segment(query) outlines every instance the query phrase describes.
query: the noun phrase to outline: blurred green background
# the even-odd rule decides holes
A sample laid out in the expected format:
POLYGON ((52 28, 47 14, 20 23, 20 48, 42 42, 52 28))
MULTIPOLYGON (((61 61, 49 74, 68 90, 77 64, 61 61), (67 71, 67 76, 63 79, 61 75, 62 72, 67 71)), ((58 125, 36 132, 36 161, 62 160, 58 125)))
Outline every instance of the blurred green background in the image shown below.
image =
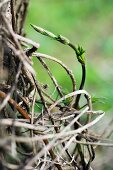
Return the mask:
MULTIPOLYGON (((40 43, 40 47, 39 52, 51 55, 56 57, 63 61, 74 73, 76 78, 77 86, 78 88, 81 78, 81 68, 79 63, 78 63, 74 53, 69 47, 63 45, 35 32, 31 27, 30 24, 31 23, 51 31, 54 33, 63 35, 70 39, 75 45, 81 45, 86 50, 87 70, 87 78, 85 88, 91 95, 98 97, 104 97, 102 104, 100 101, 99 106, 95 104, 95 107, 98 107, 106 111, 112 110, 113 92, 112 88, 113 82, 113 68, 112 70, 113 62, 112 58, 113 52, 113 0, 93 0, 92 2, 89 0, 31 0, 30 2, 28 17, 27 15, 26 28, 27 36, 36 41, 40 43)), ((71 86, 70 81, 63 70, 57 65, 53 67, 53 63, 50 63, 53 73, 62 87, 71 91, 71 86), (59 72, 59 68, 61 71, 59 72)), ((36 60, 34 66, 37 72, 38 77, 42 83, 50 83, 50 80, 36 60), (45 77, 42 76, 43 72, 45 75, 45 77)))
MULTIPOLYGON (((109 120, 113 110, 113 74, 113 20, 113 0, 77 0, 31 0, 29 11, 26 22, 26 32, 28 37, 40 43, 40 47, 38 51, 47 54, 51 55, 58 58, 64 62, 73 72, 76 78, 77 86, 78 89, 81 78, 81 67, 76 58, 74 52, 70 48, 52 40, 34 31, 30 24, 31 23, 46 29, 56 34, 60 34, 65 36, 71 40, 75 45, 80 45, 86 50, 87 70, 87 77, 86 81, 85 88, 92 96, 101 97, 105 98, 98 103, 93 105, 95 109, 100 109, 106 111, 106 115, 104 119, 105 123, 109 120)), ((69 90, 71 92, 72 89, 70 81, 65 72, 57 65, 53 65, 53 63, 49 63, 53 73, 62 87, 69 90)), ((43 83, 48 83, 52 89, 52 86, 46 72, 44 72, 41 65, 34 58, 34 66, 36 70, 38 79, 43 83)), ((103 169, 113 169, 113 167, 106 167, 109 165, 105 165, 103 169)))

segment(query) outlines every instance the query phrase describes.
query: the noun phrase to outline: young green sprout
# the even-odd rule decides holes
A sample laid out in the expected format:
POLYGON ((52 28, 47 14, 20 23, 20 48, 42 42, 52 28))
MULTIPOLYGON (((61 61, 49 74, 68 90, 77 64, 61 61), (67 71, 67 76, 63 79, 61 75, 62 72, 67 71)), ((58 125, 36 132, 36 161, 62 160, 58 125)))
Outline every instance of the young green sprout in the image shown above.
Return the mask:
POLYGON ((47 36, 53 39, 56 39, 58 37, 56 35, 51 32, 48 31, 40 27, 36 26, 32 24, 31 25, 35 30, 43 35, 47 36))
MULTIPOLYGON (((84 54, 85 52, 82 47, 81 47, 78 45, 77 49, 76 46, 71 43, 67 38, 61 35, 56 35, 51 32, 48 31, 42 28, 32 24, 31 25, 35 30, 43 35, 47 36, 53 39, 54 40, 58 41, 63 44, 66 45, 67 45, 73 49, 75 51, 77 59, 81 65, 82 67, 82 78, 81 83, 79 89, 80 90, 82 90, 84 86, 85 82, 86 75, 85 62, 85 58, 84 54)), ((79 102, 81 94, 79 94, 78 96, 77 94, 76 100, 74 104, 74 108, 78 109, 79 107, 79 102)))

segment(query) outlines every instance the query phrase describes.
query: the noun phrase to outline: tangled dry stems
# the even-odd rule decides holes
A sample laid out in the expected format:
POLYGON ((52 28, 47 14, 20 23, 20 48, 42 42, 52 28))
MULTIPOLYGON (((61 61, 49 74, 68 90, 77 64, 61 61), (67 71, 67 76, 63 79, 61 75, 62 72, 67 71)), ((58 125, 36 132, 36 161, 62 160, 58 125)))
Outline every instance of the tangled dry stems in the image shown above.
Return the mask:
MULTIPOLYGON (((103 118, 104 112, 100 110, 95 112, 92 108, 91 96, 83 89, 85 81, 85 75, 82 71, 82 78, 79 90, 76 89, 76 83, 75 76, 69 68, 61 61, 54 57, 44 54, 35 51, 41 46, 38 43, 16 34, 4 16, 2 16, 7 29, 1 28, 2 34, 5 34, 4 41, 7 46, 12 52, 9 57, 13 59, 15 64, 12 66, 17 68, 16 73, 13 77, 11 84, 0 84, 0 102, 1 100, 0 110, 1 114, 7 113, 7 116, 0 119, 0 129, 2 129, 0 144, 1 149, 0 152, 2 156, 0 159, 3 166, 9 169, 50 169, 48 168, 61 170, 66 169, 91 169, 91 163, 95 157, 95 147, 100 145, 109 146, 113 146, 113 143, 103 142, 101 137, 93 135, 90 129, 93 126, 103 118), (56 91, 58 98, 53 98, 43 87, 36 77, 35 72, 32 66, 30 58, 36 57, 40 62, 50 77, 56 91), (72 83, 72 92, 65 94, 63 92, 63 87, 61 88, 51 70, 46 63, 46 59, 60 65, 65 71, 68 77, 69 76, 72 83), (40 111, 36 112, 35 109, 36 105, 41 106, 40 111), (85 103, 80 103, 80 98, 85 98, 85 103), (23 47, 22 42, 26 43, 27 49, 23 47), (58 110, 53 111, 55 107, 58 110), (76 129, 74 125, 78 125, 76 129), (67 99, 71 99, 68 102, 67 99), (8 109, 11 110, 7 112, 8 109)), ((73 45, 64 37, 55 35, 43 29, 38 28, 38 32, 55 39, 63 44, 68 45, 75 50, 78 60, 83 68, 85 68, 84 58, 82 56, 84 51, 79 47, 77 48, 73 45)))

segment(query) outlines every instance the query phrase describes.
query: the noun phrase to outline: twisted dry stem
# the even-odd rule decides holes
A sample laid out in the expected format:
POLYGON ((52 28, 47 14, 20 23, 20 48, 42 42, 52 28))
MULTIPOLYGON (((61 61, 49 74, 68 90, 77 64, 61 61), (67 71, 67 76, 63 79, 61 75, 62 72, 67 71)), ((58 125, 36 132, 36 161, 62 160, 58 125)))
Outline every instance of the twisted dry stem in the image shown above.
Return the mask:
POLYGON ((41 58, 45 58, 49 60, 51 60, 61 65, 62 68, 64 68, 68 75, 69 75, 72 82, 73 90, 74 92, 76 89, 76 82, 74 76, 72 72, 63 62, 56 58, 48 55, 47 54, 37 53, 33 53, 33 56, 35 56, 39 58, 40 57, 41 58))
MULTIPOLYGON (((5 34, 5 41, 11 52, 10 58, 13 57, 15 65, 14 69, 20 63, 21 66, 15 77, 14 75, 13 83, 11 84, 0 85, 0 101, 6 100, 5 105, 4 106, 2 102, 0 107, 5 111, 5 107, 9 104, 9 106, 14 112, 17 116, 14 120, 13 117, 9 118, 8 116, 0 119, 0 124, 2 128, 9 127, 11 136, 5 136, 4 138, 8 143, 9 141, 13 144, 19 145, 23 146, 23 155, 20 150, 21 155, 20 157, 31 154, 33 152, 32 156, 28 159, 26 156, 26 164, 22 158, 18 158, 20 162, 24 162, 24 165, 21 164, 21 169, 29 168, 34 169, 35 165, 42 169, 46 167, 55 166, 58 170, 62 170, 67 166, 71 169, 80 169, 81 166, 84 167, 83 162, 87 167, 91 167, 90 164, 94 157, 92 145, 107 145, 104 143, 100 143, 93 141, 91 136, 88 130, 93 126, 99 121, 100 121, 105 114, 101 111, 93 111, 91 97, 87 91, 83 90, 85 81, 85 60, 83 55, 85 51, 80 47, 76 48, 68 39, 60 35, 58 36, 41 28, 37 28, 33 26, 35 28, 42 34, 50 37, 58 41, 63 44, 68 46, 72 48, 76 54, 78 60, 82 67, 82 79, 81 84, 79 90, 76 90, 76 81, 74 76, 72 72, 63 62, 53 57, 45 54, 34 52, 39 48, 39 44, 29 39, 17 34, 16 27, 15 12, 13 15, 13 7, 12 9, 12 18, 13 28, 4 16, 2 15, 2 19, 5 25, 5 27, 1 29, 3 34, 5 34), (38 79, 36 79, 34 70, 31 63, 30 56, 37 57, 40 62, 48 73, 53 83, 59 94, 60 98, 57 100, 51 98, 47 92, 45 92, 38 79), (60 65, 66 72, 70 79, 72 83, 72 92, 68 94, 64 95, 57 81, 44 59, 50 60, 60 65), (73 125, 81 118, 86 115, 89 117, 89 121, 79 122, 80 127, 73 129, 73 125), (81 97, 85 97, 86 101, 86 106, 83 110, 78 107, 80 102, 79 102, 81 97), (84 157, 85 154, 84 151, 80 150, 82 145, 86 145, 89 156, 86 161, 84 157), (71 143, 79 150, 77 153, 77 159, 75 159, 75 155, 72 154, 71 147, 71 143), (39 100, 42 107, 41 111, 35 111, 35 105, 39 100), (23 50, 22 43, 23 42, 27 43, 28 49, 23 50), (73 100, 69 103, 64 103, 64 101, 69 98, 73 100), (54 108, 58 108, 58 111, 53 113, 52 111, 54 108), (19 112, 24 119, 20 118, 18 112, 19 112), (16 90, 11 91, 14 85, 16 90), (45 163, 41 164, 40 165, 40 160, 45 163), (27 151, 28 148, 31 148, 31 151, 27 151), (72 105, 74 99, 75 105, 72 105), (80 140, 77 140, 77 137, 80 137, 80 140), (96 115, 94 119, 92 115, 96 115), (24 146, 28 146, 26 150, 24 146), (41 145, 40 149, 37 147, 41 145), (79 149, 76 147, 80 145, 79 149), (20 133, 14 133, 18 131, 20 133), (84 143, 81 139, 84 139, 84 143), (39 164, 36 162, 39 161, 39 164), (23 136, 23 134, 27 136, 23 136)), ((111 142, 108 146, 113 146, 111 142)), ((11 166, 8 163, 7 166, 11 166)), ((19 166, 15 167, 19 169, 19 166)), ((14 166, 11 164, 12 168, 14 166)))

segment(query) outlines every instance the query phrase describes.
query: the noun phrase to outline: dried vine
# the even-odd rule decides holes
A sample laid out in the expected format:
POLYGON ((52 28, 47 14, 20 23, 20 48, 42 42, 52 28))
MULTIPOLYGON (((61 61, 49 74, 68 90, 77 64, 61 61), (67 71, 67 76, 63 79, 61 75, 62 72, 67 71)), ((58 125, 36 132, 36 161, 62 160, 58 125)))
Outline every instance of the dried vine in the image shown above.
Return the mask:
MULTIPOLYGON (((0 133, 1 137, 0 144, 1 149, 0 154, 0 162, 2 166, 11 169, 53 169, 57 168, 58 170, 71 169, 79 170, 82 169, 91 169, 91 164, 95 157, 95 153, 94 146, 105 145, 107 144, 101 142, 102 139, 91 134, 90 128, 96 125, 97 122, 101 120, 104 115, 104 111, 94 111, 92 107, 92 102, 91 97, 88 92, 84 90, 84 86, 86 77, 86 66, 83 48, 79 46, 77 47, 71 43, 68 39, 60 35, 54 34, 42 28, 32 25, 33 28, 38 32, 72 48, 76 55, 76 57, 82 68, 82 76, 80 86, 78 90, 76 88, 76 81, 75 76, 71 70, 61 61, 54 57, 35 51, 40 49, 40 44, 24 37, 23 31, 23 27, 29 2, 29 0, 23 1, 4 1, 0 1, 0 22, 1 20, 0 29, 0 133), (57 99, 52 96, 52 92, 48 92, 39 81, 32 66, 32 62, 31 58, 35 58, 34 57, 38 59, 40 63, 48 74, 56 90, 58 95, 57 99), (70 79, 72 92, 64 94, 62 90, 66 88, 61 86, 53 74, 50 68, 45 61, 46 59, 50 62, 52 61, 54 65, 58 63, 70 79), (81 104, 80 99, 85 97, 85 103, 81 104), (27 48, 23 46, 23 42, 26 43, 27 48), (35 111, 36 106, 38 106, 38 111, 35 111), (7 19, 6 13, 10 19, 7 19), (80 120, 84 118, 84 122, 80 120), (72 128, 77 124, 76 128, 72 128), (5 157, 7 152, 7 158, 5 157), (24 15, 22 20, 22 15, 24 15)), ((113 146, 112 142, 109 146, 113 146)))

